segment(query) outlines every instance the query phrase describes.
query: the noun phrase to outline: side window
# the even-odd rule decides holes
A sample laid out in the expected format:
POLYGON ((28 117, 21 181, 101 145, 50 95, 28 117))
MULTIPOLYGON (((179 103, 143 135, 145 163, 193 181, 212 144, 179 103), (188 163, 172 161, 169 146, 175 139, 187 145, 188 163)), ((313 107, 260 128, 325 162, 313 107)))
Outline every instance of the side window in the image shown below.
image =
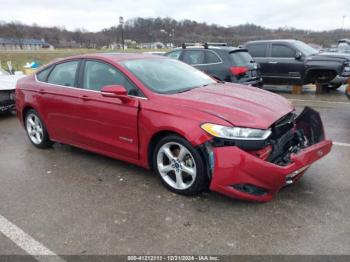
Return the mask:
POLYGON ((247 45, 248 52, 249 52, 252 57, 266 57, 266 54, 267 44, 263 43, 258 43, 260 44, 251 44, 247 45))
POLYGON ((170 57, 168 58, 176 59, 178 60, 181 54, 181 50, 177 50, 166 54, 165 56, 170 57))
POLYGON ((273 43, 271 53, 271 57, 284 58, 295 58, 296 54, 296 51, 289 47, 284 45, 274 44, 273 43))
POLYGON ((136 96, 142 96, 141 92, 125 77, 123 73, 122 73, 116 68, 111 65, 106 64, 101 62, 93 61, 86 61, 85 66, 84 72, 83 83, 84 88, 89 90, 100 91, 102 87, 109 85, 122 85, 128 90, 128 94, 136 96))
POLYGON ((74 87, 75 85, 75 79, 79 61, 70 61, 72 62, 68 62, 57 64, 51 72, 48 78, 47 82, 52 84, 56 84, 58 85, 74 87))
POLYGON ((206 62, 207 64, 220 63, 221 61, 221 60, 216 53, 215 53, 211 51, 206 51, 206 62))
POLYGON ((47 80, 47 78, 52 68, 52 66, 49 67, 43 70, 38 73, 37 74, 36 76, 38 80, 42 82, 46 82, 47 80))
POLYGON ((182 60, 186 63, 191 64, 189 65, 205 64, 205 54, 204 50, 186 50, 183 56, 183 58, 182 60))

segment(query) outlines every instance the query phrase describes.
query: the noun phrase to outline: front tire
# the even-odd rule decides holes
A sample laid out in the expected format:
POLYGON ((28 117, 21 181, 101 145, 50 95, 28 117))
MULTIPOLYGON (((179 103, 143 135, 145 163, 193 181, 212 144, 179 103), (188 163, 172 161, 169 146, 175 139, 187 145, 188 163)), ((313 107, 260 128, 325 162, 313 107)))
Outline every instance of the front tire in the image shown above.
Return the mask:
POLYGON ((46 127, 44 123, 37 112, 35 110, 31 109, 26 113, 25 122, 25 126, 27 134, 29 139, 33 145, 39 148, 46 148, 51 147, 53 143, 54 142, 50 141, 48 133, 46 127))
POLYGON ((328 84, 328 89, 333 90, 335 90, 341 87, 342 85, 342 83, 338 83, 334 84, 328 84))
POLYGON ((170 190, 176 193, 184 195, 196 195, 207 189, 209 184, 209 179, 206 172, 206 167, 202 157, 196 149, 185 139, 175 135, 172 135, 165 137, 159 141, 154 151, 153 158, 153 166, 156 172, 159 176, 163 184, 170 190))

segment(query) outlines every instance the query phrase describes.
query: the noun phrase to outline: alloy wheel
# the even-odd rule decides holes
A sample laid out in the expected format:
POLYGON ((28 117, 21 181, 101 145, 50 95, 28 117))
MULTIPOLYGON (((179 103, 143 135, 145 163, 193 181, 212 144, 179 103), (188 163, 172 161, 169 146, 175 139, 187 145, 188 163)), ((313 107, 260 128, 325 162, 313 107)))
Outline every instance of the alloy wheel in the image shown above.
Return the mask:
POLYGON ((38 116, 32 113, 31 113, 27 116, 26 121, 26 127, 28 135, 30 139, 33 143, 37 145, 41 143, 43 141, 44 135, 43 126, 38 116))
POLYGON ((160 174, 163 180, 170 186, 175 189, 180 190, 184 190, 189 188, 194 182, 196 178, 197 173, 196 164, 192 155, 188 149, 184 146, 179 143, 173 142, 169 142, 161 146, 157 154, 157 167, 160 174))

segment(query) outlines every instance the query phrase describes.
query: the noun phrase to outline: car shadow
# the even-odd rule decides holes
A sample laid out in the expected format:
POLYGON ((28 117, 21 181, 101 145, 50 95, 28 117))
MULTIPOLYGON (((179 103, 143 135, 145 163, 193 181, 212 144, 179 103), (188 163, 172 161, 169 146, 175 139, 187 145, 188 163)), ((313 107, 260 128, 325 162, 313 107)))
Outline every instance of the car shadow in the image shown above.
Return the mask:
POLYGON ((3 120, 5 120, 16 116, 16 112, 15 111, 12 111, 8 112, 0 112, 0 121, 3 120))

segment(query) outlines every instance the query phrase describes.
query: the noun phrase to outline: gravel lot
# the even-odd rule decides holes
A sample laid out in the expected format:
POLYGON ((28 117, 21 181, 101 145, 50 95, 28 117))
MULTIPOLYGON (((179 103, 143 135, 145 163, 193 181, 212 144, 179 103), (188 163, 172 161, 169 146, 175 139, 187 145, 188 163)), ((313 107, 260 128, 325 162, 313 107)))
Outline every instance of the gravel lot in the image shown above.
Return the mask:
MULTIPOLYGON (((6 219, 48 250, 61 255, 96 254, 350 254, 350 114, 350 103, 344 95, 344 87, 337 91, 316 96, 310 86, 303 95, 290 95, 286 87, 279 87, 277 92, 291 100, 299 112, 306 104, 321 112, 327 134, 337 143, 329 155, 312 166, 302 180, 292 186, 282 190, 273 201, 263 204, 238 201, 210 192, 194 198, 184 197, 171 193, 164 188, 154 173, 132 165, 84 151, 70 146, 57 144, 50 150, 38 150, 31 145, 15 116, 0 116, 0 216, 6 219)), ((0 232, 0 254, 27 254, 24 250, 0 232)))

